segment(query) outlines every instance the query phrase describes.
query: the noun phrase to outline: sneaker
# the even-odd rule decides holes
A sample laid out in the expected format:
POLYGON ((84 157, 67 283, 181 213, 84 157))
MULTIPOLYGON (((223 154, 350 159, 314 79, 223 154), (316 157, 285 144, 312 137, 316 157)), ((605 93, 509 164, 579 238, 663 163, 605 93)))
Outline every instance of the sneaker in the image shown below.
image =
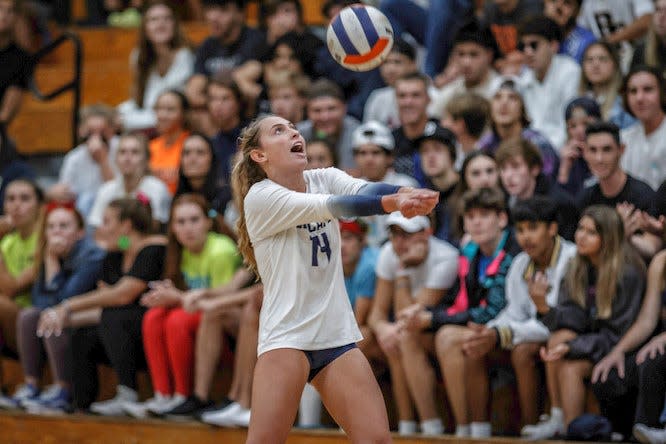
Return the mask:
POLYGON ((526 425, 521 430, 522 437, 529 440, 543 440, 552 438, 558 435, 565 436, 565 425, 560 421, 547 415, 542 415, 540 418, 539 423, 535 425, 526 425))
POLYGON ((28 413, 37 414, 49 414, 49 415, 69 413, 73 411, 69 390, 59 386, 55 386, 56 390, 51 391, 47 396, 40 396, 40 399, 36 401, 24 402, 24 407, 28 413))
POLYGON ((122 406, 127 402, 135 402, 139 399, 136 391, 120 384, 117 388, 117 393, 115 397, 107 401, 95 402, 90 405, 89 410, 93 413, 104 416, 122 416, 126 414, 122 406))
POLYGON ((635 424, 633 428, 633 435, 639 442, 649 444, 666 444, 666 429, 653 428, 643 424, 635 424))
POLYGON ((202 421, 202 416, 207 413, 221 410, 235 402, 231 398, 226 397, 217 404, 210 403, 210 405, 199 410, 194 416, 197 420, 202 421))
POLYGON ((123 403, 122 407, 126 414, 132 417, 139 419, 147 418, 149 409, 154 407, 158 408, 168 402, 171 398, 171 396, 166 395, 156 392, 154 397, 149 399, 144 402, 135 402, 129 401, 123 403))
POLYGON ((186 398, 182 398, 182 401, 167 411, 162 412, 164 417, 171 419, 182 420, 195 418, 202 410, 207 409, 214 405, 212 401, 208 400, 204 401, 193 395, 186 398))
POLYGON ((148 413, 155 416, 162 416, 165 412, 169 412, 175 407, 180 405, 186 401, 187 397, 181 394, 175 394, 166 402, 160 405, 151 406, 148 410, 148 413))
POLYGON ((205 423, 222 427, 246 427, 249 425, 250 415, 250 409, 245 409, 238 402, 234 402, 221 410, 209 412, 202 415, 202 421, 205 423))
POLYGON ((16 409, 21 407, 23 402, 30 400, 37 400, 39 395, 39 389, 31 384, 21 384, 17 389, 14 394, 11 398, 4 395, 0 397, 0 408, 9 409, 16 409))

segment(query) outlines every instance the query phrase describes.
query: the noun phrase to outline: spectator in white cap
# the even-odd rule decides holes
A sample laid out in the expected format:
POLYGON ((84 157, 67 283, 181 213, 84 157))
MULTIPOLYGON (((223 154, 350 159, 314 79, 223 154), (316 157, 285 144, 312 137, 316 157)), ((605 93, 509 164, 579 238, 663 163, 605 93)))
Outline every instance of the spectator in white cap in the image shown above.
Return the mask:
MULTIPOLYGON (((393 161, 394 139, 390 130, 382 124, 376 121, 370 121, 359 126, 352 135, 352 145, 354 159, 361 177, 372 182, 382 182, 402 187, 418 187, 416 180, 407 175, 395 172, 392 167, 393 161)), ((367 239, 370 246, 379 246, 387 240, 388 236, 386 221, 387 215, 376 215, 363 218, 369 227, 367 239)))
POLYGON ((432 236, 429 219, 423 215, 408 219, 398 212, 389 214, 390 242, 384 245, 380 251, 375 271, 377 276, 375 294, 368 322, 380 347, 386 356, 391 374, 393 392, 398 414, 399 434, 416 433, 417 423, 414 414, 414 405, 418 412, 421 433, 428 435, 443 433, 443 427, 433 393, 425 394, 417 387, 408 387, 406 383, 407 377, 418 382, 420 376, 423 381, 436 378, 428 362, 428 355, 421 345, 421 332, 405 332, 391 316, 407 306, 418 303, 425 307, 436 307, 456 281, 458 265, 458 252, 453 246, 432 236), (421 369, 426 369, 426 375, 422 374, 421 369))

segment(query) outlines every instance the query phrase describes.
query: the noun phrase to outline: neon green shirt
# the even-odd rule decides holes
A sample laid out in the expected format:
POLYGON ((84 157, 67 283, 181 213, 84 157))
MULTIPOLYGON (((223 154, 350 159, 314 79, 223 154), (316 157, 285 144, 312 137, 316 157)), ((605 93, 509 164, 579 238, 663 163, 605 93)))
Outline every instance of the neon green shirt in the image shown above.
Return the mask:
POLYGON ((230 281, 235 272, 241 264, 241 257, 233 240, 227 236, 215 233, 209 233, 203 249, 199 254, 193 254, 187 250, 183 250, 180 268, 184 278, 185 282, 190 289, 206 288, 216 288, 230 281))
MULTIPOLYGON (((18 276, 26 269, 34 264, 34 256, 37 239, 37 229, 29 237, 24 239, 16 232, 10 233, 3 237, 0 243, 0 253, 7 269, 10 275, 14 277, 18 276)), ((15 303, 22 308, 31 306, 31 291, 29 289, 14 298, 15 303)))

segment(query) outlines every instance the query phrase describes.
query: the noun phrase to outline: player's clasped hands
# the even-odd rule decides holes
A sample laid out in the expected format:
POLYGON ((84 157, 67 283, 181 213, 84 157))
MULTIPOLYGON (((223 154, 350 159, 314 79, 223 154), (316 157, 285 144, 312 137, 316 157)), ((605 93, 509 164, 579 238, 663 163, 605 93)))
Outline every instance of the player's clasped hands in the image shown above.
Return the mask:
POLYGON ((439 192, 426 189, 410 189, 399 193, 398 199, 398 209, 405 217, 409 218, 421 215, 427 215, 432 211, 438 202, 439 198, 439 192))

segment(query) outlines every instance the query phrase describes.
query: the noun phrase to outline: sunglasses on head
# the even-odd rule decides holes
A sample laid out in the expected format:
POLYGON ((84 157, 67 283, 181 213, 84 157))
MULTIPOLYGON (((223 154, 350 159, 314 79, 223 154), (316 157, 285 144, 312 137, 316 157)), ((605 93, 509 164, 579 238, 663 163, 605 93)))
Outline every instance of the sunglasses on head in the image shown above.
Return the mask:
POLYGON ((521 41, 517 43, 517 47, 518 51, 523 52, 524 52, 525 49, 529 47, 532 51, 536 51, 538 48, 540 44, 540 42, 536 40, 525 43, 521 41))

